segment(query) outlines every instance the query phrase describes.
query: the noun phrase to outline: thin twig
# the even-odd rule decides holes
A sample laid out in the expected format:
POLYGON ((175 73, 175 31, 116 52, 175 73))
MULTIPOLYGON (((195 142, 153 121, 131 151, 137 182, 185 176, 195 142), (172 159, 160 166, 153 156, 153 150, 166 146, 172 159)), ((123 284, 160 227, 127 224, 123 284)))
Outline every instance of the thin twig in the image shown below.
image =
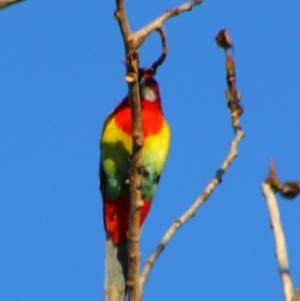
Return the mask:
POLYGON ((278 207, 274 193, 271 188, 269 184, 263 182, 262 186, 262 190, 266 201, 270 216, 271 226, 274 234, 276 247, 276 256, 279 269, 280 276, 282 281, 285 301, 291 301, 294 293, 292 280, 289 269, 288 257, 285 239, 284 231, 283 231, 280 219, 280 215, 278 207))
POLYGON ((222 177, 233 161, 238 155, 237 148, 238 144, 244 135, 243 131, 240 129, 236 131, 235 138, 231 142, 231 147, 228 155, 224 161, 221 167, 217 172, 216 176, 211 180, 202 193, 195 201, 189 209, 179 218, 174 222, 164 235, 156 249, 146 262, 143 270, 140 277, 140 285, 142 289, 144 285, 154 264, 158 258, 165 248, 165 247, 181 226, 186 222, 192 217, 195 216, 196 212, 201 205, 207 200, 212 193, 216 187, 221 181, 222 177))
POLYGON ((0 9, 3 9, 13 4, 16 4, 25 0, 0 0, 0 9))
POLYGON ((140 77, 146 73, 153 75, 155 75, 157 71, 158 67, 162 65, 166 58, 168 53, 167 44, 166 34, 164 29, 165 28, 161 27, 157 29, 161 37, 162 49, 162 51, 160 57, 154 62, 150 68, 145 68, 140 70, 140 77))
POLYGON ((133 32, 133 37, 137 42, 138 47, 143 43, 149 34, 158 29, 162 26, 164 22, 173 17, 185 12, 192 10, 194 6, 201 4, 204 0, 195 0, 183 4, 174 8, 168 10, 160 16, 153 21, 148 24, 141 29, 134 33, 133 32))
MULTIPOLYGON (((218 38, 218 45, 225 49, 226 55, 227 90, 226 91, 227 102, 231 112, 232 125, 235 135, 234 139, 231 142, 231 147, 229 153, 220 168, 217 172, 215 177, 211 180, 202 193, 195 201, 189 209, 178 219, 174 222, 164 235, 157 248, 146 262, 143 270, 140 276, 140 285, 142 289, 154 264, 165 248, 167 244, 182 225, 195 215, 198 209, 209 197, 217 186, 222 180, 224 174, 238 154, 237 147, 244 134, 242 130, 239 118, 242 113, 242 107, 240 103, 241 98, 237 90, 235 76, 235 65, 234 61, 227 51, 228 47, 226 42, 226 47, 221 46, 218 38)), ((228 33, 224 30, 219 33, 221 40, 225 33, 227 40, 229 37, 228 33)))
POLYGON ((157 29, 161 37, 162 47, 162 51, 161 55, 158 60, 153 63, 151 67, 151 70, 154 75, 156 74, 157 68, 161 65, 162 65, 165 60, 167 56, 168 51, 167 47, 166 34, 164 29, 162 26, 157 29))

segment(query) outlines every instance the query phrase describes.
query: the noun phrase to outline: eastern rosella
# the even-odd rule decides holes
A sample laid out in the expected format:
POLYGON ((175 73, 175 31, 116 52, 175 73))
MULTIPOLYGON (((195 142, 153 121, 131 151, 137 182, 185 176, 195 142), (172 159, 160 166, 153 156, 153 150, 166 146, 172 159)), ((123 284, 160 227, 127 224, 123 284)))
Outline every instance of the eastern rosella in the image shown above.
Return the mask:
MULTIPOLYGON (((106 119, 103 128, 100 143, 101 156, 99 172, 100 186, 103 202, 103 215, 106 234, 106 269, 105 292, 105 301, 124 301, 126 296, 126 286, 128 267, 127 260, 127 240, 126 233, 128 229, 129 221, 130 202, 128 178, 129 176, 130 156, 132 152, 132 135, 130 101, 127 96, 123 100, 106 119)), ((147 171, 141 187, 142 198, 144 202, 141 212, 140 226, 142 226, 151 206, 169 150, 170 140, 170 129, 168 124, 164 117, 161 105, 161 101, 158 84, 152 76, 146 73, 143 76, 139 84, 142 114, 142 119, 144 138, 144 145, 142 151, 142 161, 147 171)))

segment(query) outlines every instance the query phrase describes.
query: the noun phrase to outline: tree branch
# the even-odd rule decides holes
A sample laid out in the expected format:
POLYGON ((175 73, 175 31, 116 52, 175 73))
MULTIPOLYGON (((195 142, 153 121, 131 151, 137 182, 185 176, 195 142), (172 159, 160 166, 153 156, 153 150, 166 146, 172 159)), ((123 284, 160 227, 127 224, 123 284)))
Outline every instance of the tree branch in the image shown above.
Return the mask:
MULTIPOLYGON (((217 172, 215 177, 211 180, 202 193, 195 201, 189 209, 171 225, 161 240, 159 244, 153 253, 146 262, 143 270, 140 276, 140 285, 142 289, 154 264, 171 239, 182 225, 195 215, 198 209, 210 196, 218 184, 222 182, 222 178, 226 171, 238 154, 237 147, 244 134, 241 127, 239 117, 242 113, 242 108, 240 104, 241 98, 237 90, 235 82, 235 65, 233 59, 232 59, 226 49, 226 59, 227 81, 228 90, 227 88, 226 92, 228 105, 231 111, 232 125, 235 135, 234 139, 231 142, 231 147, 229 153, 223 162, 220 169, 217 172), (230 57, 230 64, 227 63, 230 57), (236 105, 229 105, 234 104, 236 105)), ((221 34, 227 34, 225 30, 221 34)))
POLYGON ((148 24, 141 29, 134 33, 133 34, 133 38, 136 40, 138 47, 144 42, 149 35, 151 33, 155 30, 156 30, 162 27, 163 23, 169 19, 178 15, 185 12, 192 10, 194 6, 201 4, 204 0, 195 0, 183 4, 174 8, 168 10, 160 16, 153 21, 148 24))
POLYGON ((285 236, 282 227, 280 219, 280 215, 278 207, 275 196, 270 185, 266 183, 262 183, 262 190, 266 201, 270 216, 271 226, 274 234, 276 247, 276 256, 279 269, 280 276, 282 281, 284 294, 285 298, 285 301, 290 301, 294 295, 293 290, 293 286, 291 277, 289 269, 287 249, 286 250, 285 236))
POLYGON ((143 136, 141 116, 141 111, 139 91, 137 81, 131 85, 129 93, 131 101, 132 132, 132 138, 133 142, 132 151, 132 159, 130 171, 130 213, 128 235, 127 233, 128 241, 128 258, 129 262, 128 267, 128 281, 127 281, 129 292, 129 301, 138 301, 141 297, 141 293, 138 282, 139 278, 140 250, 139 252, 140 226, 140 212, 143 204, 140 187, 142 182, 142 178, 139 172, 139 169, 142 165, 142 156, 143 136))
POLYGON ((127 235, 128 239, 128 278, 127 283, 130 301, 137 301, 141 299, 141 291, 139 285, 139 271, 140 253, 139 249, 140 227, 140 211, 143 204, 140 188, 142 182, 142 178, 139 170, 142 163, 142 149, 144 141, 142 128, 140 99, 138 83, 139 61, 138 47, 131 41, 131 34, 129 24, 127 19, 124 0, 116 0, 116 7, 115 16, 118 21, 124 43, 126 56, 126 64, 127 74, 130 73, 130 76, 125 77, 128 83, 128 94, 130 98, 132 126, 132 153, 130 170, 129 174, 130 184, 130 209, 129 226, 127 235))
POLYGON ((116 0, 116 10, 114 15, 118 22, 123 39, 126 57, 126 67, 127 73, 125 77, 128 84, 128 94, 130 98, 132 125, 132 157, 129 177, 130 181, 130 210, 129 227, 127 235, 128 239, 128 279, 127 283, 130 301, 138 301, 142 298, 141 288, 139 284, 139 269, 140 253, 139 249, 140 227, 140 212, 143 205, 140 188, 143 180, 141 173, 142 161, 142 149, 144 142, 142 127, 140 98, 138 82, 139 80, 139 57, 138 48, 150 33, 154 30, 158 30, 162 39, 163 49, 161 57, 151 66, 151 72, 156 72, 157 68, 162 64, 166 57, 167 53, 166 40, 166 36, 161 24, 166 20, 184 11, 191 10, 194 6, 203 2, 203 0, 189 2, 167 12, 152 23, 149 24, 149 28, 146 27, 147 34, 144 34, 145 30, 136 35, 131 33, 129 23, 127 19, 125 5, 125 0, 116 0))
POLYGON ((150 69, 153 75, 154 74, 155 76, 158 67, 162 65, 165 60, 167 56, 168 51, 167 47, 166 34, 164 29, 163 26, 162 26, 157 29, 161 37, 162 47, 162 52, 158 60, 153 63, 150 69))
POLYGON ((223 163, 221 167, 217 172, 215 177, 211 180, 202 193, 195 201, 189 209, 180 217, 175 221, 167 231, 161 240, 158 246, 151 256, 148 259, 145 264, 142 272, 140 278, 140 285, 142 289, 144 285, 154 264, 167 245, 171 239, 182 225, 187 222, 190 218, 195 216, 196 212, 201 205, 207 200, 214 190, 219 183, 221 183, 222 177, 233 161, 238 155, 237 148, 238 144, 242 138, 244 134, 241 129, 236 132, 235 138, 231 142, 231 147, 229 153, 223 163))
POLYGON ((299 286, 296 291, 291 301, 300 301, 300 286, 299 286))
POLYGON ((131 34, 130 28, 127 17, 126 13, 125 2, 124 0, 116 0, 116 10, 114 13, 115 18, 119 21, 118 22, 123 39, 124 42, 127 42, 131 34))
POLYGON ((3 9, 11 5, 16 4, 25 0, 0 0, 0 9, 3 9))
POLYGON ((141 74, 139 75, 142 75, 146 73, 153 75, 155 75, 157 71, 158 67, 162 65, 166 58, 168 53, 167 44, 166 35, 165 31, 163 27, 161 27, 157 29, 161 37, 162 48, 162 52, 159 58, 154 62, 150 68, 145 68, 140 70, 141 74))

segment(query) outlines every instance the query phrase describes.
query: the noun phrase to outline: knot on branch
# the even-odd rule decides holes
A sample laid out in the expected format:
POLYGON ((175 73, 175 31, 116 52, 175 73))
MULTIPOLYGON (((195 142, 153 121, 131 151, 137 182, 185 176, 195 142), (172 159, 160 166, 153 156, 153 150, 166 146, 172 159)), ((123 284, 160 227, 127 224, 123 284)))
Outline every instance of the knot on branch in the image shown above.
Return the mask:
MULTIPOLYGON (((130 232, 130 229, 129 229, 126 234, 128 241, 132 242, 130 243, 138 244, 140 239, 140 231, 133 236, 132 232, 130 232), (136 235, 137 235, 137 237, 133 237, 136 235)), ((131 256, 130 257, 130 261, 133 262, 134 258, 136 258, 137 255, 133 255, 131 256)))
POLYGON ((138 77, 137 77, 135 72, 128 72, 125 76, 125 81, 128 83, 132 83, 137 81, 138 79, 138 77))
POLYGON ((225 170, 221 168, 222 169, 217 170, 216 175, 217 176, 215 176, 218 181, 218 183, 222 183, 223 176, 225 172, 225 170))
POLYGON ((134 152, 138 151, 143 147, 144 141, 143 135, 142 135, 139 133, 135 133, 131 136, 133 136, 134 146, 134 152))
POLYGON ((114 15, 114 19, 119 20, 120 19, 120 15, 119 11, 115 10, 114 13, 113 17, 114 15))
POLYGON ((295 181, 292 181, 284 183, 280 192, 281 196, 282 196, 288 199, 294 199, 300 192, 300 183, 295 181))
POLYGON ((265 183, 269 184, 272 190, 276 193, 278 192, 281 196, 287 199, 291 200, 298 196, 300 192, 300 182, 294 181, 289 181, 283 184, 281 183, 276 174, 274 159, 272 158, 270 162, 269 170, 269 174, 265 181, 265 183))

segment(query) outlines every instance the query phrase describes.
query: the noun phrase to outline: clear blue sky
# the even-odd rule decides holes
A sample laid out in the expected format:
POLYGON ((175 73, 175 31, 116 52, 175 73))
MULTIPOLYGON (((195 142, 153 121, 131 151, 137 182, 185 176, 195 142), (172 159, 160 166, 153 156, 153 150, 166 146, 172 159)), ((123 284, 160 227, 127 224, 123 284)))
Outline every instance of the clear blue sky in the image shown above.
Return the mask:
MULTIPOLYGON (((282 1, 237 1, 207 0, 191 12, 168 21, 165 27, 168 39, 169 56, 157 76, 160 86, 165 114, 172 128, 172 141, 170 153, 152 210, 145 224, 141 244, 142 262, 149 256, 167 228, 194 200, 213 176, 228 152, 233 133, 230 122, 230 113, 225 104, 224 95, 225 86, 224 54, 215 44, 214 37, 221 28, 227 28, 234 42, 237 66, 237 82, 245 112, 241 119, 246 135, 239 148, 239 156, 207 203, 202 206, 197 215, 178 232, 156 264, 145 287, 145 300, 212 300, 268 300, 283 301, 282 289, 274 253, 274 239, 265 202, 259 186, 266 176, 270 156, 275 156, 278 173, 282 180, 300 179, 300 146, 299 139, 300 117, 300 63, 299 48, 300 34, 300 0, 282 1)), ((88 0, 84 1, 29 0, 0 12, 0 159, 0 300, 7 301, 64 301, 103 300, 104 240, 101 200, 97 185, 97 177, 99 158, 99 138, 104 118, 126 94, 123 63, 124 53, 118 26, 113 17, 115 1, 88 0)), ((278 199, 285 231, 292 275, 295 287, 300 281, 300 197, 292 203, 278 199)), ((128 13, 132 29, 137 29, 167 9, 182 2, 178 0, 156 1, 127 1, 128 13)), ((159 55, 161 45, 158 36, 155 32, 141 49, 141 64, 147 67, 159 55)))

